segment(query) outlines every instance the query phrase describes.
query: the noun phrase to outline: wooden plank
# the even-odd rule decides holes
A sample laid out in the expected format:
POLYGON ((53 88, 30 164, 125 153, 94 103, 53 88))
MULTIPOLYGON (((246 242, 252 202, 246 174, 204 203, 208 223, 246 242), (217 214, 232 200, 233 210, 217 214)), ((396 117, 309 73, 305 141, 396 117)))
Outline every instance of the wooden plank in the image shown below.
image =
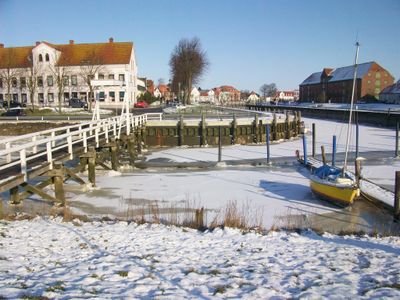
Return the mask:
POLYGON ((81 178, 77 175, 71 170, 67 168, 64 169, 64 170, 68 177, 71 178, 77 182, 81 184, 86 184, 86 182, 81 178))
POLYGON ((40 196, 45 200, 46 200, 59 203, 61 202, 54 197, 48 194, 41 189, 36 186, 33 186, 29 184, 25 183, 21 185, 24 189, 32 194, 36 194, 40 196))
POLYGON ((0 192, 4 192, 10 190, 10 189, 19 185, 25 182, 24 178, 24 174, 21 174, 14 176, 5 181, 4 180, 1 184, 0 182, 0 192))
POLYGON ((28 179, 32 179, 42 175, 48 171, 50 170, 50 163, 47 162, 33 169, 28 170, 28 179))
POLYGON ((104 163, 98 160, 96 160, 96 165, 100 165, 101 166, 106 170, 112 170, 112 168, 108 166, 104 163))
MULTIPOLYGON (((43 189, 44 188, 53 183, 52 182, 52 181, 50 177, 42 182, 34 186, 37 188, 43 189)), ((25 199, 31 195, 33 194, 33 192, 25 191, 20 194, 20 200, 24 200, 25 199)))

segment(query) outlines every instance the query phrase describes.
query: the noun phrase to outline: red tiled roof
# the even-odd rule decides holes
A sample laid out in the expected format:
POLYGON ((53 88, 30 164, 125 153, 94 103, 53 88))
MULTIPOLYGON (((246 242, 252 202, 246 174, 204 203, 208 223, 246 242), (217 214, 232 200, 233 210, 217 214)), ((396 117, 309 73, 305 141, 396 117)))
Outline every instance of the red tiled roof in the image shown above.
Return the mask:
POLYGON ((2 48, 0 48, 0 68, 26 68, 32 65, 28 58, 31 54, 31 52, 34 47, 33 46, 27 47, 2 48))
MULTIPOLYGON (((133 46, 133 42, 112 42, 104 43, 82 44, 67 44, 57 45, 46 42, 42 42, 47 45, 62 52, 57 65, 64 66, 76 66, 81 65, 85 62, 92 64, 102 64, 106 65, 111 64, 129 64, 133 46)), ((4 68, 5 58, 14 56, 13 62, 11 67, 16 68, 28 67, 30 63, 27 58, 30 54, 34 46, 29 47, 0 48, 0 68, 4 68)))
POLYGON ((169 91, 169 87, 168 86, 164 84, 160 84, 158 87, 159 91, 163 94, 169 91))

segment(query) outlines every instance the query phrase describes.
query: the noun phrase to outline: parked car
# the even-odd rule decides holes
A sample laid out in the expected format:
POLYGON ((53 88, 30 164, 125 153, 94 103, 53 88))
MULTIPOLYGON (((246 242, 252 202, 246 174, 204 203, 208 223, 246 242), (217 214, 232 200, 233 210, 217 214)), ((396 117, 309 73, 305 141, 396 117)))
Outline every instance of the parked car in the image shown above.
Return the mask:
MULTIPOLYGON (((22 103, 14 101, 11 101, 10 104, 10 108, 17 108, 26 107, 26 103, 22 103)), ((8 102, 3 100, 3 101, 0 102, 0 104, 3 108, 7 109, 8 107, 8 102)))
POLYGON ((26 116, 26 114, 25 110, 20 107, 11 107, 10 109, 0 115, 4 116, 26 116))
POLYGON ((69 106, 73 108, 85 108, 85 109, 87 108, 87 104, 86 101, 83 100, 78 98, 72 98, 70 99, 69 100, 69 106))
POLYGON ((149 106, 147 102, 143 101, 139 101, 134 104, 134 108, 148 108, 148 106, 149 106))

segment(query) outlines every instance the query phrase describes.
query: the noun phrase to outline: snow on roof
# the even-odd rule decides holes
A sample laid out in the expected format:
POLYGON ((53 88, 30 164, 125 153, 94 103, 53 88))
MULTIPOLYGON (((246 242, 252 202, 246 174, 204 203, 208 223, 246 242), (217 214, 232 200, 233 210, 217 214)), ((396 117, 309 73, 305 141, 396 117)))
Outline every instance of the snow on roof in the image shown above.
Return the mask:
MULTIPOLYGON (((331 79, 329 79, 329 82, 339 81, 346 80, 352 80, 354 76, 354 65, 350 66, 348 66, 335 69, 330 75, 331 75, 331 79)), ((366 62, 368 63, 363 63, 358 65, 357 70, 357 78, 360 79, 365 76, 371 68, 373 63, 374 62, 366 62)))
POLYGON ((398 81, 394 84, 390 86, 389 86, 382 90, 381 94, 400 94, 400 80, 398 81))
POLYGON ((299 85, 303 85, 314 84, 320 83, 321 79, 322 72, 317 72, 312 74, 299 85))

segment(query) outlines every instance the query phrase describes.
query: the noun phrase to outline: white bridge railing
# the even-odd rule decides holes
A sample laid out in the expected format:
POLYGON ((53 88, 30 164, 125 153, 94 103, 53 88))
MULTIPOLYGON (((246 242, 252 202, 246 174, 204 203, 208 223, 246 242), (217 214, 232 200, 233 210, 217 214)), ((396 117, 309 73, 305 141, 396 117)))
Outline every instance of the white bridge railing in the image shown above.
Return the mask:
POLYGON ((24 174, 26 181, 29 168, 29 163, 36 159, 44 157, 49 164, 51 170, 53 166, 53 155, 56 151, 65 150, 70 155, 70 159, 73 159, 73 146, 80 143, 83 147, 85 152, 87 152, 89 142, 94 141, 98 148, 100 139, 104 138, 108 142, 112 137, 119 138, 122 129, 129 133, 137 127, 144 124, 151 119, 162 120, 162 113, 150 113, 135 116, 131 114, 127 119, 120 116, 82 123, 75 125, 61 127, 24 135, 7 138, 0 141, 0 173, 7 169, 16 166, 20 166, 21 173, 24 174))

